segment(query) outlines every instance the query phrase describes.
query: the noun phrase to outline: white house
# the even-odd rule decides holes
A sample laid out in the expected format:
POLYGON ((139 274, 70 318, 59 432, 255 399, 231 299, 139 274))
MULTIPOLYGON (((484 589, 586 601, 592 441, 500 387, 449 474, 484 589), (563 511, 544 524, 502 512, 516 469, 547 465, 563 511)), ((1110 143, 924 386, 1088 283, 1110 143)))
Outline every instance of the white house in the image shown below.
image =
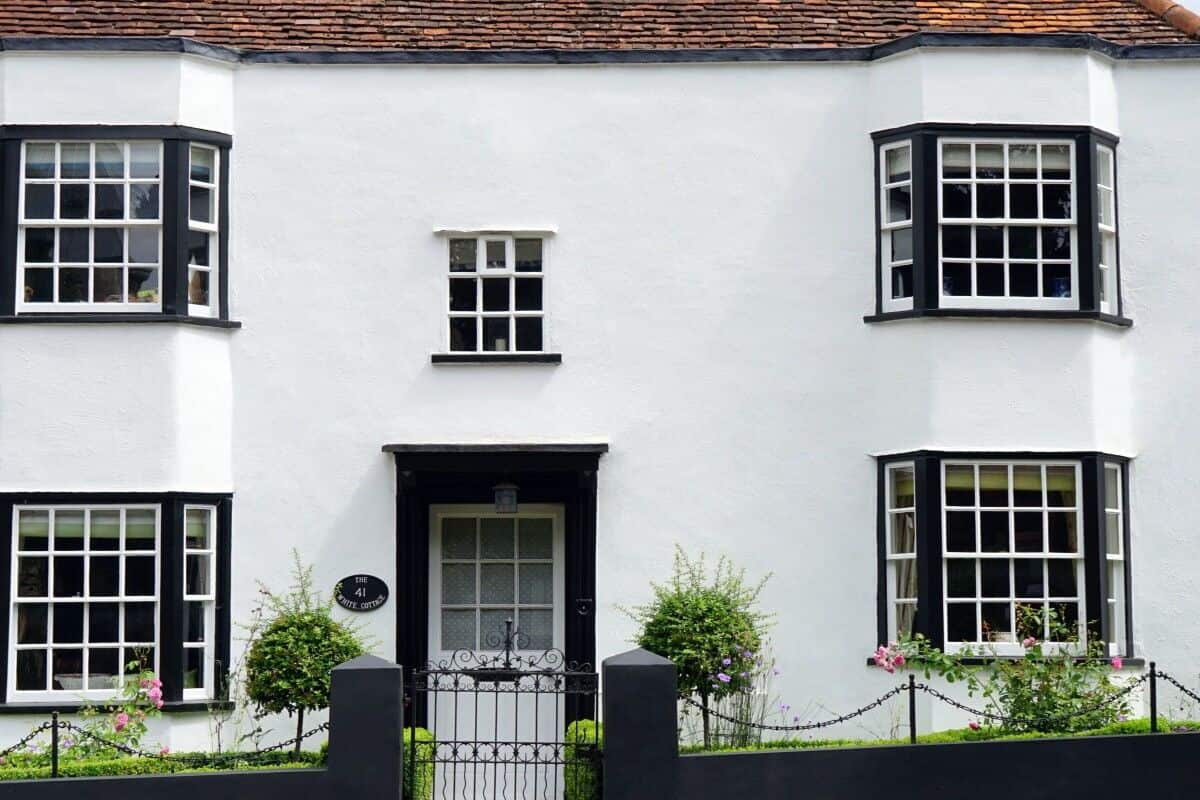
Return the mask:
POLYGON ((1017 607, 1051 607, 1139 670, 1146 660, 1184 672, 1200 655, 1200 492, 1200 328, 1200 40, 1200 18, 1164 0, 1057 0, 1053 2, 624 2, 582 3, 215 2, 73 3, 0 3, 0 547, 0 590, 10 609, 0 617, 0 741, 106 690, 131 654, 151 661, 167 686, 165 741, 177 749, 208 747, 208 716, 262 582, 285 587, 294 547, 329 591, 346 575, 373 574, 390 588, 384 605, 359 615, 381 655, 416 666, 456 648, 478 649, 512 615, 532 647, 588 663, 627 647, 633 625, 617 606, 640 603, 669 571, 673 546, 729 556, 753 575, 773 572, 762 602, 779 616, 772 643, 782 671, 775 690, 794 707, 852 708, 894 684, 866 656, 901 630, 1020 653, 1017 607), (496 486, 515 487, 517 511, 496 512, 496 486))

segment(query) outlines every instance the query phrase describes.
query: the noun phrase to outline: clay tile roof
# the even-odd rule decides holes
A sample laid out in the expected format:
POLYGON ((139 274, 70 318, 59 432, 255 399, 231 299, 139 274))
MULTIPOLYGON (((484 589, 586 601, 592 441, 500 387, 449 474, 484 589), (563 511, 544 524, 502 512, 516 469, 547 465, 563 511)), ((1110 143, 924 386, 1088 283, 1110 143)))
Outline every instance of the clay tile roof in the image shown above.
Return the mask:
POLYGON ((1091 34, 1119 44, 1184 43, 1200 35, 1200 18, 1170 0, 709 0, 124 0, 0 0, 0 36, 99 37, 186 37, 213 44, 253 50, 455 50, 751 48, 840 47, 878 44, 917 32, 1034 33, 1091 34))

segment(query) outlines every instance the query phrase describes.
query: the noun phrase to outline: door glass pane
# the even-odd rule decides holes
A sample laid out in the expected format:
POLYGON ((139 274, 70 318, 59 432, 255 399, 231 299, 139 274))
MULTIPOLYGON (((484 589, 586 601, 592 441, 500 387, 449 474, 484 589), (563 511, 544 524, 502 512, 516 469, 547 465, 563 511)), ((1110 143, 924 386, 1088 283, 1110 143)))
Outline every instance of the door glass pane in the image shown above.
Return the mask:
POLYGON ((495 564, 485 563, 480 566, 481 571, 480 586, 480 603, 485 604, 498 604, 514 602, 514 585, 515 567, 512 563, 504 564, 495 564))
POLYGON ((444 650, 467 649, 474 649, 476 645, 476 633, 475 629, 476 615, 475 610, 443 610, 442 615, 441 644, 444 650))
POLYGON ((443 564, 442 571, 442 602, 446 604, 470 604, 476 602, 476 564, 443 564))
POLYGON ((553 602, 553 565, 549 564, 532 563, 521 565, 519 575, 519 602, 523 604, 548 604, 553 602))
POLYGON ((520 609, 519 614, 519 629, 524 635, 523 645, 531 650, 545 650, 553 646, 553 612, 547 609, 520 609))
POLYGON ((519 554, 521 559, 549 559, 553 557, 552 546, 552 537, 553 521, 548 518, 522 518, 520 522, 520 533, 519 554))
POLYGON ((481 558, 493 559, 500 558, 506 558, 511 559, 513 554, 514 522, 512 518, 493 518, 480 519, 481 553, 481 558))
POLYGON ((476 521, 472 518, 445 518, 442 522, 442 559, 474 559, 476 555, 475 528, 476 521))
POLYGON ((498 650, 503 648, 507 620, 512 620, 515 626, 517 622, 513 609, 508 608, 504 609, 485 609, 480 611, 480 649, 489 650, 498 650))

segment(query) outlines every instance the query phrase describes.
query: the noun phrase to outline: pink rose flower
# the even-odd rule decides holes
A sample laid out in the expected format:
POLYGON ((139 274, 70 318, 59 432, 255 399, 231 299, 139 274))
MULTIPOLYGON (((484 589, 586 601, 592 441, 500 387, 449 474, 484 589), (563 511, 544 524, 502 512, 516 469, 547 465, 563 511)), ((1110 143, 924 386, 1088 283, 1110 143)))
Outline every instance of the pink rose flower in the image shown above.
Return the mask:
POLYGON ((900 667, 905 664, 905 658, 903 653, 897 653, 893 660, 894 666, 900 667))
POLYGON ((1037 644, 1037 639, 1031 636, 1026 638, 1022 642, 1023 647, 1027 648, 1031 648, 1037 644))
POLYGON ((980 730, 980 724, 976 721, 973 720, 968 723, 968 727, 973 731, 977 731, 980 730))
POLYGON ((161 698, 156 701, 155 702, 155 708, 161 710, 163 707, 164 703, 162 699, 161 698))
POLYGON ((1111 659, 1111 665, 1114 670, 1121 670, 1123 666, 1123 662, 1121 657, 1118 656, 1111 659))
POLYGON ((147 692, 147 696, 150 701, 157 703, 162 697, 162 691, 160 688, 154 687, 147 692))
POLYGON ((163 746, 160 751, 159 755, 165 756, 169 755, 171 751, 170 750, 169 746, 163 746))
POLYGON ((151 686, 157 689, 161 689, 163 685, 161 680, 156 677, 151 680, 151 686))
POLYGON ((114 721, 114 728, 116 732, 121 732, 128 726, 130 719, 128 714, 122 711, 116 714, 114 721))

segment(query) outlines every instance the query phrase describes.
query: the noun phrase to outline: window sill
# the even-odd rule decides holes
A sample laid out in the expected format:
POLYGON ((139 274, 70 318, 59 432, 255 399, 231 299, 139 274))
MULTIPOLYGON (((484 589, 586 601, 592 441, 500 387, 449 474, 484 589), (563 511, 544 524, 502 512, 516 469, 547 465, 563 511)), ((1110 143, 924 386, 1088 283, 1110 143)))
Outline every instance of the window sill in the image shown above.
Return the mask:
POLYGON ((913 310, 886 312, 863 316, 864 323, 874 323, 917 318, 976 318, 999 319, 1046 319, 1091 321, 1103 323, 1127 329, 1134 324, 1130 318, 1092 311, 1075 311, 1016 309, 974 309, 938 308, 921 311, 913 310))
MULTIPOLYGON (((55 711, 70 714, 77 713, 87 706, 102 707, 118 703, 118 698, 106 701, 100 700, 85 703, 74 699, 61 702, 0 703, 0 715, 45 715, 55 711)), ((215 710, 227 711, 235 709, 235 704, 227 700, 189 700, 181 701, 165 702, 161 710, 165 713, 179 713, 215 710)))
POLYGON ((110 324, 137 323, 180 324, 229 329, 240 329, 242 322, 205 317, 192 317, 181 315, 167 315, 155 313, 140 314, 136 313, 24 313, 26 314, 0 316, 0 324, 48 323, 69 324, 83 324, 106 323, 110 324))
POLYGON ((556 365, 562 363, 562 355, 558 353, 498 353, 494 354, 476 353, 436 353, 431 355, 431 363, 435 365, 451 365, 466 364, 471 365, 494 364, 556 365))
MULTIPOLYGON (((961 659, 961 663, 968 666, 981 666, 994 661, 1020 661, 1024 656, 1012 655, 998 655, 990 658, 973 657, 961 659)), ((1122 657, 1122 667, 1144 668, 1148 663, 1143 657, 1122 657)), ((866 662, 867 667, 883 669, 880 665, 876 664, 873 657, 867 657, 866 662)), ((1074 661, 1079 662, 1090 660, 1108 662, 1110 658, 1090 659, 1083 657, 1077 657, 1074 661)), ((917 668, 916 672, 921 672, 917 668)))

